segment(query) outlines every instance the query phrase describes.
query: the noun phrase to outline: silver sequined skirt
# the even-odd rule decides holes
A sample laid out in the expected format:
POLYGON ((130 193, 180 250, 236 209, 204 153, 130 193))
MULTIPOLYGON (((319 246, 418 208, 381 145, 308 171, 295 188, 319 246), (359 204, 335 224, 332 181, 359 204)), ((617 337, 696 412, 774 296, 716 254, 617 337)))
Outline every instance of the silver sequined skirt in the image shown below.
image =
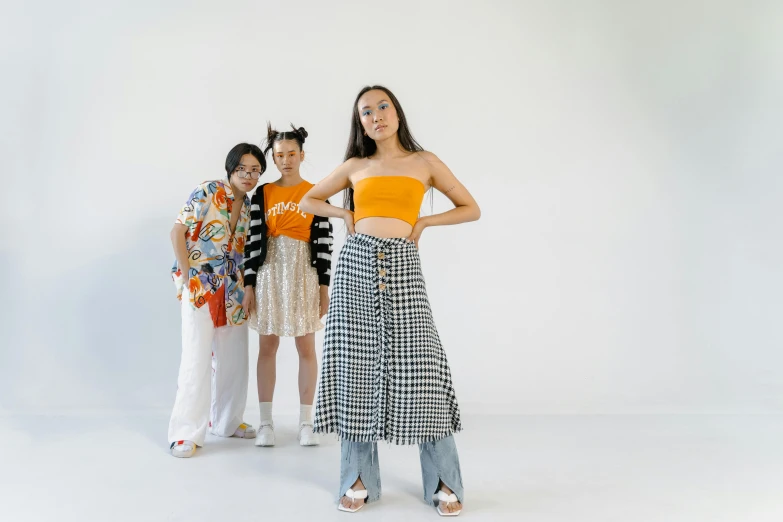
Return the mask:
POLYGON ((268 237, 268 247, 265 261, 258 271, 256 286, 256 310, 247 324, 261 335, 275 335, 283 337, 297 337, 312 333, 323 328, 319 315, 320 301, 320 290, 317 271, 311 264, 311 255, 309 243, 284 236, 268 237))

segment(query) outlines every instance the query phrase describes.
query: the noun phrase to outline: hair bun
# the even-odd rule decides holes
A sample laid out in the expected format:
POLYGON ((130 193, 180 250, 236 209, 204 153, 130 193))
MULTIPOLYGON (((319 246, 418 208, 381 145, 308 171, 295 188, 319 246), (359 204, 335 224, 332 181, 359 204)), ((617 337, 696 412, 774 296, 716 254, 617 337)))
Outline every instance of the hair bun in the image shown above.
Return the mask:
POLYGON ((278 133, 276 130, 272 129, 271 124, 270 122, 267 122, 267 140, 271 141, 272 140, 276 137, 278 133))
POLYGON ((305 129, 304 127, 300 127, 295 131, 301 136, 303 141, 307 138, 309 134, 308 133, 305 129))

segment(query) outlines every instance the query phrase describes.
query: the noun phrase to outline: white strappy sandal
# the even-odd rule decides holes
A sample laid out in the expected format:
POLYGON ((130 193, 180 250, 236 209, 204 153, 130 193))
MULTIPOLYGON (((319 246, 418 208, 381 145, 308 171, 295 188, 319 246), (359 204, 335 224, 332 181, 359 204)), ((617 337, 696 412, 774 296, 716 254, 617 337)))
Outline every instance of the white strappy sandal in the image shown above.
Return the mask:
POLYGON ((358 500, 365 500, 365 502, 361 503, 355 508, 347 508, 343 506, 342 502, 338 502, 338 510, 347 512, 354 513, 358 511, 365 506, 366 503, 366 499, 368 495, 367 490, 359 490, 355 491, 350 487, 346 492, 344 496, 347 497, 353 501, 358 500))
POLYGON ((441 510, 440 506, 440 502, 449 503, 455 503, 459 501, 455 494, 447 494, 443 491, 439 491, 435 494, 434 498, 439 502, 437 506, 437 511, 440 516, 457 516, 461 513, 462 509, 452 512, 445 512, 441 510))

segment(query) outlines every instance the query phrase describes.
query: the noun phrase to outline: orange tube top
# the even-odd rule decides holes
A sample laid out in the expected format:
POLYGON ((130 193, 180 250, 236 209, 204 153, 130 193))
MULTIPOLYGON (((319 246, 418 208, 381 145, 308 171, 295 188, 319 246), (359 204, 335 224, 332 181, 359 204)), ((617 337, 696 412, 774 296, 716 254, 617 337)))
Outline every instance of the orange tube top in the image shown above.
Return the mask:
POLYGON ((386 217, 400 219, 414 226, 417 220, 426 189, 423 183, 416 178, 405 176, 372 176, 361 180, 356 183, 354 190, 354 222, 369 217, 386 217))

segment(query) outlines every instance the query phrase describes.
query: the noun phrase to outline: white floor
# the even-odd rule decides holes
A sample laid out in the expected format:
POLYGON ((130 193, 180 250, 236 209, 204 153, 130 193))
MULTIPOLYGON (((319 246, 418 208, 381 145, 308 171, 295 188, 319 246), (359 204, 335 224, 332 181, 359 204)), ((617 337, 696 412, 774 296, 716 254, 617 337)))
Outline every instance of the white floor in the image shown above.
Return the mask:
MULTIPOLYGON (((80 416, 0 416, 0 520, 10 522, 43 521, 228 521, 437 520, 435 511, 423 503, 417 449, 409 447, 380 446, 383 499, 354 515, 338 512, 335 507, 340 445, 331 437, 318 448, 301 448, 296 444, 293 417, 278 417, 278 447, 255 448, 252 441, 211 438, 192 460, 170 457, 165 439, 167 420, 166 415, 80 416)), ((467 497, 461 520, 563 522, 678 522, 747 522, 783 520, 783 416, 702 416, 475 416, 464 418, 465 432, 457 436, 467 497)))

